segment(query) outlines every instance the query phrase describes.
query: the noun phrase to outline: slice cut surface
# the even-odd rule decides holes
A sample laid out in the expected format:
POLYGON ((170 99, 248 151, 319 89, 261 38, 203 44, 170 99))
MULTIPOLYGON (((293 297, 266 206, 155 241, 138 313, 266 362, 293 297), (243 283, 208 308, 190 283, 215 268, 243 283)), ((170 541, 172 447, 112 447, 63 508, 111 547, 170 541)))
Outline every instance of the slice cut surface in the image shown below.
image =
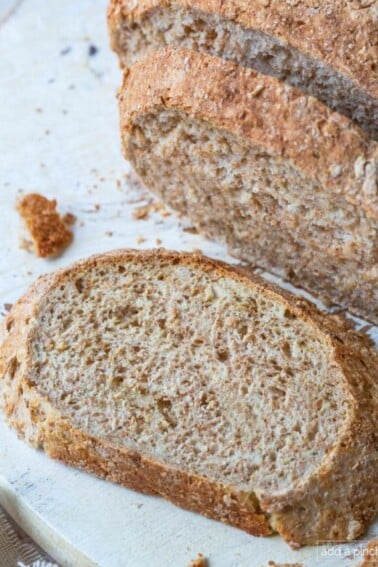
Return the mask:
POLYGON ((179 264, 173 266, 162 261, 142 271, 137 261, 124 271, 122 264, 109 267, 103 276, 100 268, 78 275, 78 279, 52 291, 38 316, 37 329, 31 341, 31 350, 35 366, 31 378, 41 393, 47 396, 79 428, 94 436, 131 447, 169 464, 192 468, 195 472, 212 476, 223 482, 237 483, 246 491, 264 487, 279 490, 311 473, 333 444, 347 417, 348 404, 342 392, 342 376, 330 368, 330 350, 324 338, 313 333, 313 329, 282 306, 230 277, 179 264), (292 450, 295 446, 303 447, 300 455, 292 450), (265 426, 269 416, 270 428, 265 426))

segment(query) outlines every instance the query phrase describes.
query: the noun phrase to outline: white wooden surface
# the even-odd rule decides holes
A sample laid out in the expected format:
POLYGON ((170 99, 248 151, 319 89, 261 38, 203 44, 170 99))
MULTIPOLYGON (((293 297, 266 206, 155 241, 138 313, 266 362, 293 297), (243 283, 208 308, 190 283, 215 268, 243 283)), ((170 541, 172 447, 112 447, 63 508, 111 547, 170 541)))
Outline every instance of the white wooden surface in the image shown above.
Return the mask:
MULTIPOLYGON (((140 191, 130 184, 125 176, 128 170, 120 152, 115 92, 120 80, 120 73, 108 46, 105 21, 106 0, 0 0, 0 312, 4 304, 14 302, 36 277, 92 253, 123 247, 154 247, 158 237, 164 247, 191 250, 198 247, 210 256, 228 259, 223 248, 182 230, 185 223, 174 215, 163 218, 156 212, 146 221, 134 220, 132 210, 142 204, 140 191), (21 229, 13 204, 20 193, 36 191, 50 197, 56 197, 63 212, 72 211, 77 217, 74 243, 61 258, 53 261, 40 260, 19 248, 21 229), (96 55, 89 56, 90 45, 98 49, 96 55)), ((308 566, 356 565, 358 561, 321 556, 323 551, 315 548, 293 552, 278 538, 258 539, 232 528, 179 509, 159 498, 143 496, 66 467, 50 460, 42 453, 29 448, 16 438, 0 418, 0 501, 16 519, 64 565, 114 567, 184 567, 201 552, 210 559, 211 567, 259 567, 271 560, 301 562, 308 566)), ((378 524, 370 533, 378 533, 378 524)))

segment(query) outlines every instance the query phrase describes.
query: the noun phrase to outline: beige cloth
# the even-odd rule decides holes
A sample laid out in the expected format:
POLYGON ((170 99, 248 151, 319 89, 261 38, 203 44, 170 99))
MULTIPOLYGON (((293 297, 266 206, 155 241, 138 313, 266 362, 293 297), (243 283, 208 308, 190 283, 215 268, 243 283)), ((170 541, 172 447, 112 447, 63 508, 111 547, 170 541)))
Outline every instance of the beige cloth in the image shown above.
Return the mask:
POLYGON ((59 567, 57 563, 53 562, 33 541, 18 528, 0 506, 0 567, 59 567))

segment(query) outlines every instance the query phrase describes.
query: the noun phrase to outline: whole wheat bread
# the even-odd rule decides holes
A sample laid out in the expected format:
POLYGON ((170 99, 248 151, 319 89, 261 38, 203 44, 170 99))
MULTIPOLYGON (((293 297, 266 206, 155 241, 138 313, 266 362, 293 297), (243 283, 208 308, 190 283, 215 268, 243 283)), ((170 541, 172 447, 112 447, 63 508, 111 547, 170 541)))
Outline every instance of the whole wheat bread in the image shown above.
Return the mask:
POLYGON ((325 540, 350 540, 361 535, 377 510, 378 386, 377 355, 362 338, 340 320, 322 314, 304 301, 285 293, 242 270, 199 256, 158 250, 147 252, 123 250, 85 260, 41 279, 16 303, 3 326, 0 353, 0 395, 9 423, 33 446, 42 448, 54 458, 142 492, 160 495, 179 505, 261 536, 277 531, 293 546, 325 540))
POLYGON ((145 184, 173 208, 190 217, 196 228, 209 237, 225 243, 233 254, 276 273, 319 296, 327 304, 337 304, 373 322, 378 323, 378 144, 370 140, 348 119, 331 111, 317 100, 271 77, 265 77, 263 83, 258 73, 226 61, 193 51, 168 48, 155 52, 136 64, 126 73, 119 97, 124 152, 145 184))
POLYGON ((227 59, 283 80, 318 98, 330 107, 354 120, 373 138, 378 139, 378 75, 377 71, 378 51, 377 35, 378 25, 378 2, 370 0, 304 0, 298 1, 274 0, 154 0, 111 0, 108 15, 112 46, 119 56, 122 64, 129 66, 154 49, 168 45, 192 49, 227 59))

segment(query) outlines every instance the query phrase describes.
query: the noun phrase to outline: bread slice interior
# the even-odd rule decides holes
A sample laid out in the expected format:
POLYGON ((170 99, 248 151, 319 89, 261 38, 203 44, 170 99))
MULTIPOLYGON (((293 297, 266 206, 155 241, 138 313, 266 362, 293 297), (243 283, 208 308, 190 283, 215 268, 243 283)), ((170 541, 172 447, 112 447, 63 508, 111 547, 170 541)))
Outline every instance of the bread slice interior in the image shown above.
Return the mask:
POLYGON ((312 325, 297 316, 287 303, 241 277, 205 263, 161 256, 145 262, 136 255, 125 261, 94 264, 61 277, 40 304, 30 334, 28 378, 40 395, 47 397, 51 403, 75 428, 112 445, 136 451, 170 467, 189 471, 232 487, 239 492, 276 494, 289 491, 316 472, 326 454, 331 450, 348 419, 349 402, 345 394, 341 372, 333 366, 328 342, 312 325))
POLYGON ((199 119, 192 110, 159 107, 141 110, 127 122, 122 133, 125 153, 146 186, 160 196, 168 205, 189 217, 195 226, 208 237, 226 244, 232 254, 275 273, 306 289, 313 291, 327 304, 339 304, 362 316, 366 315, 376 321, 376 276, 377 236, 376 222, 362 213, 330 184, 320 183, 316 172, 309 176, 293 162, 269 148, 218 126, 210 120, 199 119))

